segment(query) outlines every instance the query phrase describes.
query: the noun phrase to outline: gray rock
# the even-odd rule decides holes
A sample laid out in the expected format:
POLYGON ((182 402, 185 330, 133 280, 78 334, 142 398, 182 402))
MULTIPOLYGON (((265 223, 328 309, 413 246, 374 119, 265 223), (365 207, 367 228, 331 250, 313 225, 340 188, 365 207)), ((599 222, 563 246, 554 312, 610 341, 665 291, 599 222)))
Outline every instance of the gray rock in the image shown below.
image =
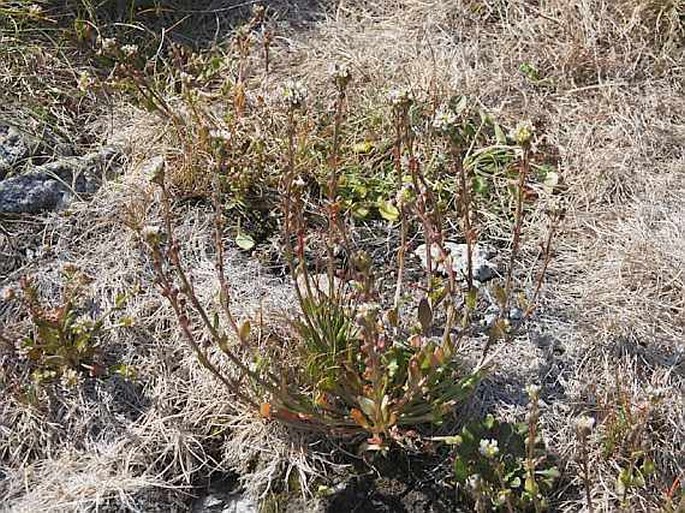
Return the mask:
POLYGON ((0 180, 4 179, 20 162, 30 156, 30 146, 26 138, 14 127, 6 125, 0 125, 0 180))
POLYGON ((38 156, 45 158, 59 156, 66 156, 73 155, 73 149, 70 145, 61 143, 54 135, 44 130, 41 138, 30 135, 19 128, 9 123, 0 121, 0 181, 11 173, 18 171, 31 157, 38 156))
POLYGON ((195 501, 191 509, 192 513, 258 513, 259 509, 257 502, 240 493, 227 493, 213 492, 195 501))
POLYGON ((67 157, 36 167, 29 171, 0 181, 0 214, 14 214, 33 213, 64 208, 75 195, 88 195, 96 192, 104 180, 117 172, 119 168, 120 154, 115 148, 104 148, 103 150, 80 157, 67 157))
MULTIPOLYGON (((474 279, 480 282, 486 282, 496 276, 496 268, 488 259, 488 251, 482 246, 478 244, 474 244, 472 250, 472 267, 474 279)), ((451 258, 452 269, 461 277, 465 278, 467 271, 468 248, 466 244, 462 244, 451 242, 445 242, 444 245, 451 258)), ((443 274, 448 273, 444 263, 440 261, 440 250, 437 244, 433 244, 431 248, 430 255, 432 263, 432 268, 443 274)), ((426 244, 422 244, 413 253, 420 259, 422 267, 427 268, 426 244)))
POLYGON ((520 321, 522 320, 524 316, 524 311, 517 307, 515 307, 510 310, 509 316, 512 321, 520 321))

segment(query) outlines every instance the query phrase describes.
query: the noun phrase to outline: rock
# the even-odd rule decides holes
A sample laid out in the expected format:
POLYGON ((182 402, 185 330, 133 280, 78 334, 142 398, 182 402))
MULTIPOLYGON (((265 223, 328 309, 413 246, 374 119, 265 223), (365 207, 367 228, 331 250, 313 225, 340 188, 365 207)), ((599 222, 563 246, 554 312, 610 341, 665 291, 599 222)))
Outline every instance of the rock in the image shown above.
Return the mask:
POLYGON ((95 193, 104 180, 118 171, 120 154, 115 148, 104 148, 103 150, 80 157, 67 157, 36 167, 29 171, 0 181, 0 214, 14 214, 33 213, 64 208, 75 195, 95 193))
POLYGON ((6 125, 0 125, 0 180, 4 179, 20 162, 28 158, 31 152, 29 143, 23 135, 14 127, 6 125))
POLYGON ((524 317, 524 311, 517 307, 515 307, 510 310, 509 316, 512 321, 521 321, 524 317))
POLYGON ((60 144, 55 136, 45 131, 41 138, 32 136, 13 125, 9 123, 0 121, 0 181, 11 173, 19 170, 31 157, 39 156, 45 159, 49 157, 73 155, 73 150, 68 144, 60 144))
MULTIPOLYGON (((497 273, 496 268, 488 259, 488 252, 484 247, 478 244, 474 244, 472 250, 472 267, 474 280, 481 282, 485 282, 495 277, 497 273)), ((462 244, 451 242, 445 242, 444 245, 447 252, 451 255, 452 265, 452 269, 464 279, 467 273, 467 253, 468 249, 467 244, 462 244)), ((436 243, 432 245, 431 252, 431 258, 434 269, 443 274, 447 273, 446 269, 443 262, 438 263, 440 259, 440 250, 436 243)), ((422 267, 427 268, 426 245, 422 243, 413 253, 420 259, 422 267)))
POLYGON ((191 511, 194 513, 258 513, 259 510, 257 502, 240 493, 223 493, 216 491, 210 493, 194 502, 191 511))

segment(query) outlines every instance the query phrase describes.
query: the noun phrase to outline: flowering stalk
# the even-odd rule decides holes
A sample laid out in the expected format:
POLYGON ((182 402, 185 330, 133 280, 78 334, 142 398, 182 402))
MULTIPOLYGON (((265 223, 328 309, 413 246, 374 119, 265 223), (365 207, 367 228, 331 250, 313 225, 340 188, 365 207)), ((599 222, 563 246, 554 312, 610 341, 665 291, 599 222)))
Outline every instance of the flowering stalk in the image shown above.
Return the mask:
POLYGON ((143 229, 142 235, 152 254, 153 260, 153 269, 156 277, 156 281, 161 290, 162 295, 167 298, 176 316, 186 341, 202 365, 206 368, 242 401, 246 404, 256 408, 256 402, 242 391, 242 382, 221 373, 198 343, 191 328, 186 309, 187 299, 190 299, 191 303, 215 341, 219 342, 220 348, 228 357, 243 373, 248 375, 253 374, 228 347, 224 338, 211 323, 204 309, 200 303, 180 261, 178 243, 174 236, 168 194, 162 178, 159 182, 162 192, 163 217, 167 239, 167 248, 164 252, 161 245, 161 236, 158 231, 151 228, 143 229), (181 288, 176 287, 173 278, 166 269, 165 261, 171 262, 182 282, 181 288))
MULTIPOLYGON (((333 139, 333 146, 329 165, 330 167, 328 182, 328 203, 327 207, 328 223, 328 236, 326 242, 328 281, 328 297, 333 299, 335 292, 335 264, 333 247, 335 243, 334 233, 337 228, 341 236, 345 239, 345 229, 338 215, 339 206, 337 202, 340 152, 340 138, 343 116, 343 112, 346 95, 346 89, 351 79, 351 72, 347 66, 334 64, 331 70, 331 75, 337 91, 337 96, 335 104, 335 109, 333 139)), ((346 249, 349 253, 350 248, 346 243, 346 249)))
POLYGON ((406 251, 408 234, 408 203, 413 200, 411 191, 403 185, 402 153, 403 143, 405 140, 409 160, 413 160, 413 146, 411 142, 409 119, 409 109, 411 102, 408 92, 393 91, 390 95, 394 117, 395 135, 395 141, 393 147, 393 161, 398 184, 400 191, 398 195, 397 202, 400 212, 400 242, 397 254, 398 267, 393 306, 396 315, 399 311, 404 277, 406 251))
POLYGON ((588 513, 593 513, 594 509, 591 494, 591 483, 589 466, 588 445, 588 438, 595 423, 595 419, 584 415, 577 419, 575 423, 576 433, 579 439, 580 445, 580 461, 583 474, 583 480, 585 493, 585 497, 588 510, 588 513))
POLYGON ((546 238, 542 246, 543 260, 543 264, 537 278, 534 292, 529 310, 535 307, 537 302, 544 278, 551 260, 552 250, 552 243, 558 227, 559 223, 563 218, 564 214, 563 210, 553 210, 548 212, 549 218, 549 224, 546 238))
POLYGON ((505 287, 504 304, 502 310, 503 315, 508 316, 509 310, 509 304, 512 286, 513 272, 514 265, 518 254, 523 221, 523 204, 525 193, 525 183, 530 170, 530 161, 531 141, 534 129, 529 122, 525 122, 518 124, 514 133, 514 138, 521 148, 522 154, 519 169, 519 173, 517 185, 517 192, 514 229, 511 252, 507 272, 505 287))
POLYGON ((511 503, 510 492, 506 482, 504 465, 497 457, 500 451, 497 440, 481 439, 479 443, 479 452, 482 456, 491 461, 491 464, 496 476, 500 482, 501 490, 500 498, 503 495, 504 502, 507 508, 508 513, 515 513, 511 503))
POLYGON ((468 185, 467 172, 463 164, 460 150, 458 145, 454 144, 453 152, 454 164, 456 172, 460 179, 462 202, 462 217, 463 221, 465 238, 467 249, 467 284, 469 292, 473 290, 473 252, 474 234, 471 225, 470 213, 471 209, 471 202, 470 189, 468 185))

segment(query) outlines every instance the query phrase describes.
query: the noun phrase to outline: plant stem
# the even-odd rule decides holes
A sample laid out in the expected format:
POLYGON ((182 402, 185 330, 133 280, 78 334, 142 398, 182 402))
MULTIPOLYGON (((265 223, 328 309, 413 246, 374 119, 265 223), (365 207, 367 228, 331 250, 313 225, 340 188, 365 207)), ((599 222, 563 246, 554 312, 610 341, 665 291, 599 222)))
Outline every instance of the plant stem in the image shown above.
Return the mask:
POLYGON ((507 274, 505 288, 505 304, 503 305, 502 314, 508 317, 509 309, 509 304, 512 286, 513 276, 513 270, 519 250, 521 233, 523 221, 523 203, 525 192, 525 183, 530 167, 530 150, 529 143, 525 143, 522 148, 523 152, 519 169, 519 176, 517 186, 517 196, 515 216, 515 221, 511 252, 507 274))
POLYGON ((588 513, 593 513, 594 511, 591 495, 591 486, 587 448, 587 436, 583 435, 581 442, 581 462, 583 474, 583 479, 585 492, 585 496, 586 502, 588 509, 588 513))
POLYGON ((469 293, 473 288, 473 235, 470 216, 471 206, 471 202, 470 189, 468 185, 467 172, 463 164, 460 150, 458 144, 453 142, 453 157, 456 173, 459 177, 462 200, 462 219, 464 227, 464 231, 467 248, 467 274, 466 276, 468 289, 469 293))

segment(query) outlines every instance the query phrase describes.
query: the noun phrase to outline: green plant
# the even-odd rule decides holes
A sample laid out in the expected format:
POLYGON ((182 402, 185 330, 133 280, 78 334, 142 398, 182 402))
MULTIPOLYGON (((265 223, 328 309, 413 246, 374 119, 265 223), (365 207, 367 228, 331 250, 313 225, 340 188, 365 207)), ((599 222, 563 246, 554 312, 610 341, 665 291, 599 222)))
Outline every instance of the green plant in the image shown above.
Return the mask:
POLYGON ((499 422, 490 414, 484 420, 471 423, 464 427, 459 435, 435 438, 454 446, 454 475, 460 489, 472 498, 478 511, 505 510, 509 512, 528 511, 541 511, 549 508, 548 497, 560 475, 538 432, 535 399, 531 398, 531 410, 528 422, 515 424, 499 422))
POLYGON ((646 487, 650 479, 656 476, 657 470, 655 463, 650 456, 650 440, 648 434, 649 424, 655 406, 661 399, 658 392, 649 393, 649 398, 640 400, 624 385, 621 377, 617 375, 614 389, 603 402, 604 416, 602 422, 603 429, 602 444, 604 458, 612 458, 620 468, 615 483, 615 489, 622 509, 629 509, 632 491, 646 487))
MULTIPOLYGON (((125 300, 124 296, 118 297, 115 305, 111 310, 94 315, 90 314, 89 300, 85 293, 86 275, 68 265, 63 271, 64 283, 61 300, 57 306, 49 304, 42 300, 31 278, 23 277, 20 282, 19 298, 30 319, 27 335, 19 337, 16 350, 30 362, 32 380, 37 385, 55 380, 60 380, 67 385, 74 386, 83 375, 100 376, 108 372, 102 360, 100 336, 108 319, 123 306, 125 300)), ((109 327, 130 325, 130 321, 124 317, 116 324, 109 327)))

